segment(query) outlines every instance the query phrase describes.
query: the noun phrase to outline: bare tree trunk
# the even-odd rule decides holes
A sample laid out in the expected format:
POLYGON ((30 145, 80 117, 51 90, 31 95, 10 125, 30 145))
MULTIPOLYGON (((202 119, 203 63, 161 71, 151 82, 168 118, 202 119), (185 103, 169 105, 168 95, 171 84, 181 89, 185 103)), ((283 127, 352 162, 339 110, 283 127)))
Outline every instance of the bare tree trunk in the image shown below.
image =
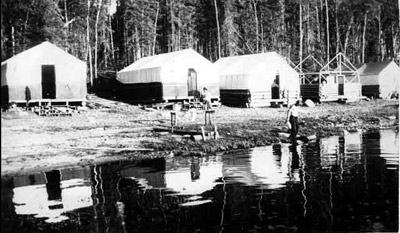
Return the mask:
POLYGON ((156 2, 157 5, 157 9, 155 18, 154 29, 153 44, 152 51, 152 55, 155 55, 156 40, 157 36, 157 25, 159 10, 159 4, 160 3, 156 2))
POLYGON ((216 0, 214 0, 215 9, 216 19, 217 28, 218 38, 218 59, 221 58, 221 46, 220 31, 219 21, 218 10, 217 4, 216 0))
POLYGON ((177 19, 178 25, 178 30, 177 28, 178 34, 176 42, 177 44, 177 49, 180 50, 181 48, 181 36, 182 24, 180 19, 181 17, 181 11, 182 10, 178 9, 178 21, 177 19))
POLYGON ((364 21, 362 37, 362 42, 361 59, 361 63, 364 63, 365 61, 365 54, 366 40, 365 35, 366 37, 367 21, 368 12, 366 12, 364 16, 364 21))
POLYGON ((331 61, 330 60, 330 45, 329 28, 329 13, 328 4, 327 0, 325 0, 325 4, 326 18, 326 35, 327 39, 326 37, 327 53, 327 62, 331 61))
POLYGON ((338 9, 339 7, 338 0, 335 0, 335 18, 336 34, 336 54, 338 54, 340 50, 340 43, 341 45, 340 38, 339 24, 338 15, 338 9))
POLYGON ((115 61, 114 46, 113 33, 112 26, 111 17, 112 16, 108 15, 109 26, 110 40, 111 56, 113 68, 115 68, 115 61))
POLYGON ((89 65, 89 72, 90 82, 90 86, 93 87, 93 83, 92 58, 90 42, 90 25, 89 21, 90 15, 90 7, 91 3, 90 0, 88 0, 87 3, 87 16, 86 20, 87 26, 87 54, 89 65))
POLYGON ((400 27, 396 27, 393 23, 391 28, 392 30, 392 44, 393 48, 392 51, 391 58, 398 61, 399 63, 399 58, 400 50, 398 42, 398 37, 400 33, 399 28, 400 27))
POLYGON ((264 36, 263 23, 263 19, 262 21, 263 17, 263 13, 261 13, 261 26, 260 24, 261 32, 261 51, 264 52, 265 52, 264 40, 264 36))
POLYGON ((350 32, 351 32, 354 21, 354 16, 352 16, 349 23, 348 22, 348 27, 346 33, 344 45, 344 54, 347 55, 347 52, 348 44, 350 36, 350 32))
POLYGON ((316 14, 316 19, 318 23, 317 26, 317 42, 320 43, 321 41, 321 29, 319 13, 318 7, 316 4, 315 8, 316 14))
POLYGON ((311 38, 310 21, 310 3, 307 3, 307 55, 311 54, 311 38))
MULTIPOLYGON (((142 25, 140 28, 140 35, 139 32, 137 29, 137 27, 135 27, 136 35, 136 42, 137 50, 136 59, 134 60, 139 60, 143 56, 145 49, 141 39, 142 38, 144 37, 144 28, 142 25)), ((141 11, 141 18, 143 21, 143 22, 145 21, 144 14, 145 9, 142 8, 141 11)))
POLYGON ((97 81, 98 73, 98 50, 98 24, 101 10, 102 6, 102 0, 98 0, 97 7, 96 19, 95 24, 95 39, 94 56, 94 80, 97 81))
MULTIPOLYGON (((105 43, 104 44, 103 54, 104 60, 104 70, 108 70, 109 64, 109 57, 110 45, 105 43)), ((108 29, 105 27, 103 27, 102 30, 102 38, 107 39, 108 34, 107 31, 108 29)), ((105 22, 107 23, 107 21, 105 22)), ((107 24, 105 25, 107 26, 107 24)))
POLYGON ((384 41, 382 39, 382 33, 381 16, 381 5, 378 5, 378 33, 379 53, 378 51, 379 57, 377 58, 381 61, 385 60, 384 59, 384 55, 383 51, 384 41))
POLYGON ((253 5, 254 9, 256 31, 256 51, 258 54, 259 50, 259 30, 258 21, 257 10, 256 1, 254 0, 252 0, 253 5))
POLYGON ((15 46, 16 46, 15 39, 15 29, 13 25, 11 28, 11 35, 12 51, 12 52, 13 57, 16 53, 15 46))
MULTIPOLYGON (((128 48, 128 35, 127 30, 128 32, 127 24, 124 24, 123 34, 124 40, 123 38, 124 48, 125 61, 126 63, 124 64, 131 64, 130 56, 128 48)), ((119 59, 121 59, 120 57, 119 59)))
POLYGON ((228 0, 224 1, 224 14, 226 17, 224 18, 223 27, 223 31, 222 29, 223 36, 225 43, 225 54, 229 56, 232 56, 237 55, 238 46, 237 48, 236 43, 236 39, 237 37, 235 33, 233 14, 231 11, 232 9, 232 0, 228 0))
POLYGON ((171 46, 170 51, 175 51, 176 47, 176 43, 175 32, 176 34, 175 24, 174 19, 175 21, 175 17, 173 9, 173 2, 174 1, 170 0, 170 7, 171 23, 170 21, 171 25, 171 46))
MULTIPOLYGON (((299 61, 300 63, 303 59, 303 31, 302 20, 303 22, 302 13, 302 1, 300 0, 299 7, 299 24, 300 40, 299 57, 299 61)), ((300 65, 300 70, 301 72, 302 68, 300 65)))
POLYGON ((280 11, 278 28, 279 32, 280 33, 276 34, 281 36, 277 38, 275 44, 278 44, 279 48, 279 53, 282 54, 282 48, 284 48, 286 40, 285 35, 286 30, 285 27, 285 10, 286 12, 285 5, 285 1, 283 0, 279 0, 279 7, 280 11))
MULTIPOLYGON (((24 33, 26 33, 28 28, 29 15, 29 11, 27 11, 26 15, 26 19, 24 25, 24 33)), ((22 43, 21 43, 23 47, 22 48, 24 51, 26 48, 26 38, 24 37, 22 37, 22 43)))
POLYGON ((319 30, 320 28, 319 37, 319 42, 321 54, 320 61, 322 61, 324 60, 324 56, 326 56, 326 43, 324 43, 324 32, 326 36, 326 34, 324 29, 327 29, 323 26, 324 22, 324 16, 323 18, 324 7, 324 0, 320 0, 320 8, 319 13, 320 11, 319 18, 319 30))
POLYGON ((68 16, 67 5, 67 0, 64 0, 64 11, 65 17, 64 15, 65 19, 65 29, 66 41, 67 46, 68 44, 68 38, 69 34, 68 36, 69 30, 68 16))
MULTIPOLYGON (((360 40, 361 40, 359 35, 361 34, 361 26, 363 25, 359 24, 358 24, 357 28, 356 28, 354 33, 352 34, 355 35, 355 39, 354 46, 356 48, 360 48, 361 42, 360 44, 360 40)), ((354 55, 356 58, 356 63, 361 63, 361 54, 360 49, 357 49, 356 51, 355 49, 353 53, 356 55, 354 55)))

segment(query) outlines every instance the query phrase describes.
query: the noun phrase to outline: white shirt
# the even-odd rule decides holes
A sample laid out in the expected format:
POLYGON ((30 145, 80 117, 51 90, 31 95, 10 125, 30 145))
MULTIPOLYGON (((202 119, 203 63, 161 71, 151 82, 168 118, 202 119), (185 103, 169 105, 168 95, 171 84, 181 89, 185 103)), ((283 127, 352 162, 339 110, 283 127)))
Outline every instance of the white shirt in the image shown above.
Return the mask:
POLYGON ((299 113, 299 109, 298 106, 294 105, 291 107, 291 115, 295 117, 298 117, 299 113))
POLYGON ((292 105, 288 111, 287 120, 288 122, 290 117, 291 116, 298 117, 299 113, 299 109, 298 106, 294 105, 292 105))

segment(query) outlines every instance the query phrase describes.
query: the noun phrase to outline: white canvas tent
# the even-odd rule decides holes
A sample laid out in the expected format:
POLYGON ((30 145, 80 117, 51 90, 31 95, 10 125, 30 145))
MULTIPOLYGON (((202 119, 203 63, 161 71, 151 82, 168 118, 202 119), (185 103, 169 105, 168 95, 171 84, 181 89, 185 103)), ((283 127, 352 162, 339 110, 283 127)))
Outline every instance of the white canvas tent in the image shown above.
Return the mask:
POLYGON ((362 92, 363 96, 372 97, 376 98, 389 99, 394 96, 398 95, 399 91, 400 67, 393 61, 388 61, 384 62, 373 62, 367 63, 361 66, 358 70, 362 87, 362 92))
POLYGON ((44 42, 40 44, 16 55, 1 63, 1 76, 2 98, 2 104, 10 102, 22 103, 30 99, 30 102, 81 102, 85 101, 87 92, 86 81, 86 63, 82 61, 58 47, 48 42, 44 42))
POLYGON ((192 49, 186 49, 184 50, 152 56, 143 58, 126 67, 117 73, 117 80, 122 84, 120 91, 122 98, 127 98, 138 101, 153 101, 151 102, 162 101, 192 99, 199 96, 204 86, 209 90, 212 100, 219 100, 219 81, 217 71, 215 65, 192 49))
POLYGON ((279 55, 275 52, 264 53, 223 58, 215 62, 219 70, 220 80, 221 103, 229 105, 241 105, 246 104, 254 107, 263 106, 270 106, 272 102, 280 102, 286 105, 288 100, 292 102, 299 96, 299 74, 286 62, 284 58, 279 55))

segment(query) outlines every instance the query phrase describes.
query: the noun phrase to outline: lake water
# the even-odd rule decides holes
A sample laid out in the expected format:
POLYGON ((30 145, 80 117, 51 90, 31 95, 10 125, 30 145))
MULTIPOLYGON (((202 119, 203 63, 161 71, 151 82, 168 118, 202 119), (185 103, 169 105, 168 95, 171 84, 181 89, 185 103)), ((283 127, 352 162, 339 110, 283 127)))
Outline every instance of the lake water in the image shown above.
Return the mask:
POLYGON ((354 133, 339 137, 331 137, 312 143, 302 145, 278 144, 227 155, 196 158, 173 158, 145 160, 137 162, 127 161, 87 167, 68 168, 2 179, 1 202, 2 232, 148 232, 361 232, 398 232, 399 208, 399 143, 398 131, 380 131, 373 133, 354 133))

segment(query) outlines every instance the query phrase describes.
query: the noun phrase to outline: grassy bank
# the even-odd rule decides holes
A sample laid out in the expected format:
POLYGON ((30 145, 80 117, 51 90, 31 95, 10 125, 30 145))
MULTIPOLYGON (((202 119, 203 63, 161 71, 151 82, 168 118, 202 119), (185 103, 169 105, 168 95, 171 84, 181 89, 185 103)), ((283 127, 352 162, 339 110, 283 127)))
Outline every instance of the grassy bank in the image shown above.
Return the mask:
MULTIPOLYGON (((154 143, 150 142, 145 144, 146 147, 153 148, 157 151, 167 150, 179 155, 193 155, 222 152, 239 149, 244 149, 276 143, 288 143, 287 139, 279 136, 278 132, 289 132, 285 125, 286 112, 286 108, 277 109, 265 108, 263 109, 225 109, 218 113, 215 119, 219 132, 222 137, 218 140, 196 141, 173 137, 167 138, 160 142, 154 143)), ((379 101, 367 102, 366 101, 353 103, 344 104, 334 103, 327 103, 313 108, 301 107, 300 126, 299 135, 309 136, 314 134, 318 137, 325 137, 333 135, 339 135, 349 132, 361 130, 373 130, 387 128, 398 129, 398 103, 379 101)), ((185 125, 187 127, 196 128, 196 126, 185 125)))
MULTIPOLYGON (((213 122, 217 125, 220 136, 219 140, 192 140, 188 135, 177 135, 164 132, 154 132, 154 127, 170 127, 170 110, 154 110, 102 99, 97 97, 89 100, 89 106, 94 106, 83 113, 74 115, 70 117, 40 117, 33 114, 17 117, 2 113, 2 175, 18 172, 25 172, 37 169, 47 169, 69 165, 83 165, 129 158, 134 159, 163 156, 184 156, 223 153, 235 150, 267 145, 274 143, 286 142, 285 138, 279 137, 278 132, 286 132, 285 121, 287 108, 234 108, 223 106, 217 108, 213 117, 213 122), (144 149, 153 151, 143 153, 144 149)), ((398 129, 398 101, 363 101, 345 104, 333 103, 326 103, 312 108, 300 107, 300 135, 315 135, 322 137, 341 134, 348 131, 388 128, 398 129)), ((177 113, 179 127, 195 129, 204 125, 204 111, 198 111, 194 121, 187 112, 182 111, 177 113)))

